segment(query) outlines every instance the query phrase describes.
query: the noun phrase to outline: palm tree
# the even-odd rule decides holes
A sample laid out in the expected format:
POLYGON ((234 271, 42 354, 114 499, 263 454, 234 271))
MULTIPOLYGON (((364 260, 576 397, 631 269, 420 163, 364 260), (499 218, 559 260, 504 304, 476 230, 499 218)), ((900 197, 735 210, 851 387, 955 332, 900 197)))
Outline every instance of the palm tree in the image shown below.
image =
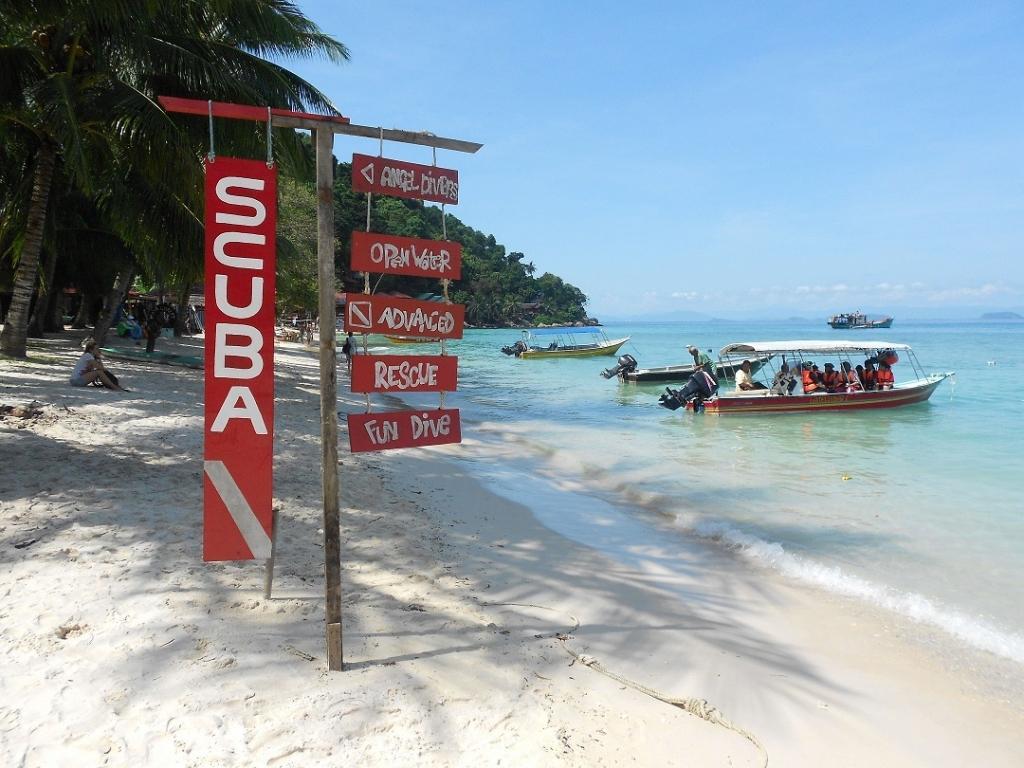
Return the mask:
MULTIPOLYGON (((197 159, 206 136, 200 125, 177 125, 155 103, 156 94, 191 96, 336 113, 328 99, 312 85, 262 56, 322 56, 337 62, 349 58, 344 46, 323 33, 288 0, 180 0, 173 2, 106 0, 6 0, 0 8, 0 141, 24 148, 20 158, 32 181, 29 189, 4 191, 0 211, 23 209, 23 224, 14 248, 18 256, 11 303, 0 340, 0 353, 24 358, 30 305, 35 288, 55 169, 59 166, 68 183, 89 197, 131 249, 173 270, 180 261, 196 260, 201 252, 201 172, 197 159)), ((263 138, 249 125, 218 125, 218 145, 256 154, 263 138)), ((275 137, 280 160, 297 166, 304 153, 293 131, 275 137)), ((11 157, 0 153, 0 163, 13 164, 11 157)))

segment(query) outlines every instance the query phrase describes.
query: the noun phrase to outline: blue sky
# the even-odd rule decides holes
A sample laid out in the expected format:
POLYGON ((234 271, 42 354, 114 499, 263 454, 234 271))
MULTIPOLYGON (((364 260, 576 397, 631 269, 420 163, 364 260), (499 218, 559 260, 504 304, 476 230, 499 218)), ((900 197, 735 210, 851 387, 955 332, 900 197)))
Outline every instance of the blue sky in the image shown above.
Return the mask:
MULTIPOLYGON (((439 152, 438 163, 460 169, 459 218, 583 289, 597 317, 695 311, 722 316, 923 308, 939 316, 958 307, 1021 308, 1024 298, 1024 3, 744 3, 392 2, 356 3, 298 0, 305 12, 351 49, 352 62, 341 66, 302 60, 287 64, 323 89, 353 122, 421 130, 485 143, 478 155, 439 152)), ((428 149, 385 144, 386 155, 429 163, 428 149)), ((371 141, 338 137, 336 155, 377 149, 371 141)))

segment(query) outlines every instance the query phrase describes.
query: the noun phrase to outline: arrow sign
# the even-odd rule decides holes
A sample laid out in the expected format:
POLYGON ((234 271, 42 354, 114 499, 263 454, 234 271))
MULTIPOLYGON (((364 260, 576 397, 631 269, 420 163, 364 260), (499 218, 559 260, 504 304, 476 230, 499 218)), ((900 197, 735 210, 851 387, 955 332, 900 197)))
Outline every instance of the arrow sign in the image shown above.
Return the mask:
POLYGON ((348 293, 346 299, 345 330, 355 333, 383 333, 392 335, 439 339, 462 338, 464 322, 464 305, 421 301, 383 296, 348 293))
POLYGON ((459 182, 457 170, 406 162, 388 158, 354 154, 352 161, 352 187, 356 191, 422 200, 453 205, 458 203, 459 182))
POLYGON ((355 271, 420 276, 456 280, 461 277, 461 245, 457 242, 394 236, 367 232, 353 231, 351 242, 351 269, 355 271))

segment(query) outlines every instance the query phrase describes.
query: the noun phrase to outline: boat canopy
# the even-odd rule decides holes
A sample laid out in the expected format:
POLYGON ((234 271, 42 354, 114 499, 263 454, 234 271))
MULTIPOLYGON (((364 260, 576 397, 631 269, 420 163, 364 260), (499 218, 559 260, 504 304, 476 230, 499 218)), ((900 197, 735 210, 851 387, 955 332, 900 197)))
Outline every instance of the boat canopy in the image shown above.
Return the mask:
POLYGON ((584 326, 580 327, 543 328, 535 329, 530 329, 529 332, 532 336, 557 335, 576 334, 599 334, 603 333, 603 328, 596 326, 584 326))
POLYGON ((730 344, 722 348, 720 352, 721 356, 765 353, 769 354, 792 353, 827 354, 852 353, 870 353, 882 350, 906 351, 912 349, 907 345, 882 341, 858 342, 827 340, 797 340, 789 341, 743 342, 730 344))

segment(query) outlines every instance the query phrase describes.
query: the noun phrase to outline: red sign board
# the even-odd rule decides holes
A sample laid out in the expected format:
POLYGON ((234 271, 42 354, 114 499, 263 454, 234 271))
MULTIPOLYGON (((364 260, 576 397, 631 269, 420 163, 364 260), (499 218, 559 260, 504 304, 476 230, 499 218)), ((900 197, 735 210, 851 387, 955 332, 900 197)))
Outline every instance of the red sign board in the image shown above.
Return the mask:
POLYGON ((378 333, 425 338, 462 338, 464 322, 464 309, 462 305, 404 299, 387 296, 347 293, 346 297, 345 330, 355 333, 378 333))
POLYGON ((265 162, 220 157, 206 164, 205 199, 205 408, 204 453, 204 560, 268 559, 270 552, 274 409, 274 342, 275 296, 276 168, 268 168, 265 162))
POLYGON ((410 410, 394 412, 359 414, 348 414, 350 448, 353 453, 381 451, 391 449, 460 443, 462 438, 459 409, 438 409, 434 410, 410 410))
POLYGON ((355 271, 420 276, 456 280, 461 277, 461 245, 457 242, 394 236, 369 232, 353 231, 351 243, 351 269, 355 271))
POLYGON ((376 392, 428 392, 455 391, 457 387, 457 357, 446 356, 355 355, 352 359, 351 387, 353 392, 363 393, 376 392))
POLYGON ((352 186, 355 191, 409 198, 454 205, 458 203, 458 171, 434 166, 411 163, 382 157, 354 154, 352 162, 352 186))

